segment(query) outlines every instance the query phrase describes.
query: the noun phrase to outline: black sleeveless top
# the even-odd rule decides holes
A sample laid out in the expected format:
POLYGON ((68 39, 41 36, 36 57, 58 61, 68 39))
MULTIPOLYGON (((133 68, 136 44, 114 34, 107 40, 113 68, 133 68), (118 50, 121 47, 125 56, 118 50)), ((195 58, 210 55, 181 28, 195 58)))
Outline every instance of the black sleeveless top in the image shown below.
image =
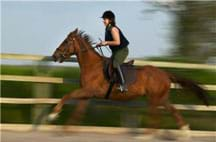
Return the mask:
MULTIPOLYGON (((115 28, 118 28, 120 35, 120 45, 116 46, 109 46, 109 48, 113 51, 111 52, 115 52, 120 49, 123 48, 127 47, 129 44, 129 42, 118 27, 115 28)), ((112 25, 108 25, 106 28, 105 35, 105 41, 113 41, 113 39, 112 35, 111 30, 113 26, 112 25)))

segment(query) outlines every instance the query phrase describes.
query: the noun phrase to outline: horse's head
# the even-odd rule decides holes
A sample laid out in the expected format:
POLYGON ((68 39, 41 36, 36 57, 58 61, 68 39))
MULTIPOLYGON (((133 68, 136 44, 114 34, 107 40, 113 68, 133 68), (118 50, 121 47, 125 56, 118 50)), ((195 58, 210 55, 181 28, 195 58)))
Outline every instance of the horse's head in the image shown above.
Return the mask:
POLYGON ((69 56, 76 54, 77 50, 75 49, 77 49, 79 44, 77 38, 78 29, 75 29, 74 31, 70 33, 67 37, 60 45, 55 51, 52 56, 55 62, 58 61, 61 63, 67 59, 71 57, 69 56))

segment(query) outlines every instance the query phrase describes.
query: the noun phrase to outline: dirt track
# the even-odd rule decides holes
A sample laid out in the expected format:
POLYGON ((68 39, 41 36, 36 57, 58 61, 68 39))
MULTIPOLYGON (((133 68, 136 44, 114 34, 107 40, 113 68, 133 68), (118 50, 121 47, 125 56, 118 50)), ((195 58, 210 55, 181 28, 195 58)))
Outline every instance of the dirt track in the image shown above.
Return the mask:
MULTIPOLYGON (((175 142, 178 140, 166 139, 161 139, 158 137, 153 137, 140 135, 122 134, 116 135, 112 134, 86 133, 78 133, 68 134, 57 132, 42 132, 38 131, 28 132, 18 132, 6 131, 2 131, 1 134, 1 142, 167 142, 167 141, 171 142, 175 142)), ((216 142, 216 136, 208 137, 203 137, 195 136, 183 141, 188 142, 194 141, 197 142, 216 142)), ((180 142, 184 140, 179 140, 180 142)))

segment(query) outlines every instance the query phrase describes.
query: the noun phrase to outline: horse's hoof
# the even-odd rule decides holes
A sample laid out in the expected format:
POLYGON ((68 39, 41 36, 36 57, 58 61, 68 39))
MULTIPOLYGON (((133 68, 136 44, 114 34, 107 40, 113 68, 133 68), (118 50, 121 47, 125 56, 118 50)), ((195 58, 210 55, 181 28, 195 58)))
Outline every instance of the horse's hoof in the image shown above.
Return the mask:
POLYGON ((173 131, 171 130, 165 130, 161 131, 161 132, 158 136, 159 139, 170 140, 176 140, 181 141, 181 142, 190 140, 190 129, 189 125, 185 125, 181 127, 180 130, 173 131))
POLYGON ((190 139, 191 135, 190 132, 190 128, 188 124, 183 126, 180 128, 180 134, 181 138, 186 139, 190 139))
POLYGON ((176 133, 169 130, 161 130, 161 131, 157 133, 156 138, 161 140, 174 141, 178 139, 178 135, 176 133))
POLYGON ((58 118, 59 114, 58 116, 59 113, 51 113, 50 115, 49 113, 47 120, 51 122, 52 121, 58 118))
POLYGON ((145 135, 139 135, 134 137, 134 139, 141 141, 153 141, 155 136, 153 135, 155 134, 147 134, 145 135))
POLYGON ((157 131, 156 129, 147 129, 143 131, 145 132, 141 135, 138 135, 133 138, 144 141, 154 141, 157 131))
POLYGON ((189 124, 185 124, 187 125, 183 125, 180 129, 181 130, 190 130, 190 128, 189 124))

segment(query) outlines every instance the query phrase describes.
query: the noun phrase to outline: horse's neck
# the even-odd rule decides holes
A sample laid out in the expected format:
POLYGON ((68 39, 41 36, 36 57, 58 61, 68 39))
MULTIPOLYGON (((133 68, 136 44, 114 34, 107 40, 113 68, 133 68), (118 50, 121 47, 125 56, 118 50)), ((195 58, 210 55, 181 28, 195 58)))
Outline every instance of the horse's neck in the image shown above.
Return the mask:
POLYGON ((93 48, 89 46, 85 43, 83 43, 84 47, 85 47, 84 50, 86 51, 79 51, 77 54, 77 58, 81 71, 88 71, 90 74, 90 72, 95 70, 93 69, 100 64, 102 65, 103 60, 103 56, 102 58, 94 49, 90 49, 93 48))
POLYGON ((96 54, 92 52, 94 51, 86 51, 82 52, 79 52, 77 55, 77 59, 80 66, 89 66, 102 61, 102 57, 96 56, 98 55, 94 55, 96 54))

